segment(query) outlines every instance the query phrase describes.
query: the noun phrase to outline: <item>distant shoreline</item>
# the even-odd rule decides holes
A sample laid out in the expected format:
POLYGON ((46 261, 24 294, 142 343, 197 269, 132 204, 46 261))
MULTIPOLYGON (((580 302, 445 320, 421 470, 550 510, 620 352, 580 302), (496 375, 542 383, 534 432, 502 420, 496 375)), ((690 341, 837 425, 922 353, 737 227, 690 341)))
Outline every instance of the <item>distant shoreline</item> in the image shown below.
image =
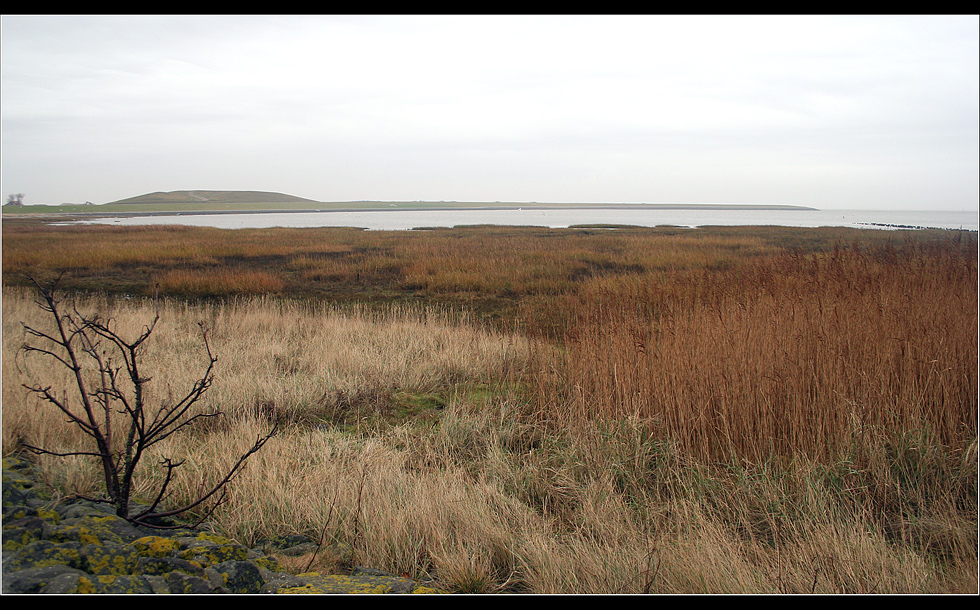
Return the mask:
MULTIPOLYGON (((766 210, 793 211, 820 211, 816 208, 792 205, 712 204, 551 204, 532 203, 526 204, 477 204, 441 205, 428 202, 365 202, 363 206, 330 207, 337 204, 324 203, 323 207, 299 207, 252 209, 246 207, 235 209, 203 209, 195 206, 187 209, 146 210, 130 209, 119 210, 116 204, 113 210, 65 210, 39 211, 35 209, 26 211, 4 209, 4 216, 14 217, 41 216, 47 217, 60 216, 82 217, 86 218, 200 215, 308 213, 361 212, 485 210, 600 209, 634 210, 639 209, 672 210, 721 210, 744 211, 749 210, 762 211, 766 210)), ((117 204, 135 208, 154 204, 117 204)), ((71 206, 50 206, 54 208, 75 207, 71 206)))

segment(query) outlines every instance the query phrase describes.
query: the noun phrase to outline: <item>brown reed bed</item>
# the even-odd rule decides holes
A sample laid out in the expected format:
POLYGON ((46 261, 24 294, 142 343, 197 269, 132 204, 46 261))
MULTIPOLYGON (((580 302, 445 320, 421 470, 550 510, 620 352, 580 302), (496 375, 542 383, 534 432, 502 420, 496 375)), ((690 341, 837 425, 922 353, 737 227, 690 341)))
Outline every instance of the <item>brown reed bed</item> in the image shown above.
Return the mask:
MULTIPOLYGON (((911 239, 870 248, 850 247, 805 255, 796 251, 739 262, 724 270, 682 271, 657 281, 635 278, 604 278, 578 294, 555 374, 537 377, 548 385, 537 393, 544 420, 569 428, 588 429, 618 421, 635 421, 645 431, 647 443, 665 445, 695 463, 789 485, 819 486, 834 511, 844 511, 884 537, 922 550, 949 544, 939 555, 955 555, 963 565, 976 559, 975 527, 977 511, 977 255, 975 243, 953 239, 925 244, 911 239), (823 474, 803 484, 793 470, 805 463, 823 474)), ((783 489, 770 500, 781 508, 741 508, 747 536, 767 535, 815 518, 811 515, 790 517, 800 489, 783 489)), ((704 505, 715 506, 732 519, 731 508, 742 504, 728 495, 741 485, 724 484, 704 495, 704 505)), ((635 470, 621 483, 625 491, 657 487, 656 476, 638 476, 635 470)))
POLYGON ((696 457, 704 460, 763 459, 771 455, 805 455, 819 460, 840 459, 870 430, 907 431, 912 427, 943 445, 962 450, 975 439, 977 411, 977 252, 954 244, 922 246, 911 242, 865 250, 848 247, 811 255, 789 253, 743 261, 723 271, 685 271, 654 282, 642 277, 597 280, 581 292, 575 306, 576 317, 567 330, 562 394, 580 409, 576 419, 640 417, 696 457))

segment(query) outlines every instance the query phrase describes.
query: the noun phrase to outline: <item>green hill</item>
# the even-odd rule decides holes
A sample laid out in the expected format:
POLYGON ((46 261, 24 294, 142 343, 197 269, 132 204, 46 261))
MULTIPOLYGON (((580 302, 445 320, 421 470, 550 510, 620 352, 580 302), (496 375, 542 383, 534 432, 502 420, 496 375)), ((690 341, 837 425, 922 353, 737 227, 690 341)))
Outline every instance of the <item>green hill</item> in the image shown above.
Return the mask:
POLYGON ((185 203, 192 204, 273 203, 316 203, 312 200, 276 192, 252 191, 185 190, 166 192, 156 192, 111 202, 111 204, 176 204, 185 203))

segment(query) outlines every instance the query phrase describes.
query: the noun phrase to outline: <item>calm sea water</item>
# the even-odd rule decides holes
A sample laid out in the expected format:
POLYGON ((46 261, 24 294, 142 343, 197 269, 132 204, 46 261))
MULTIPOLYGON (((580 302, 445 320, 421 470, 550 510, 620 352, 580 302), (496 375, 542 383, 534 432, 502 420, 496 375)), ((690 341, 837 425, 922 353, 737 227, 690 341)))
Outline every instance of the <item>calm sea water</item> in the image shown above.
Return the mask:
POLYGON ((619 224, 643 226, 673 225, 685 227, 767 225, 806 227, 833 226, 879 229, 914 227, 978 230, 980 221, 978 211, 794 210, 624 209, 614 209, 529 208, 502 210, 484 209, 462 210, 402 210, 176 215, 105 218, 80 222, 104 224, 130 225, 174 224, 235 229, 242 228, 351 226, 373 230, 406 230, 428 227, 449 227, 465 225, 528 225, 560 228, 574 225, 619 224))

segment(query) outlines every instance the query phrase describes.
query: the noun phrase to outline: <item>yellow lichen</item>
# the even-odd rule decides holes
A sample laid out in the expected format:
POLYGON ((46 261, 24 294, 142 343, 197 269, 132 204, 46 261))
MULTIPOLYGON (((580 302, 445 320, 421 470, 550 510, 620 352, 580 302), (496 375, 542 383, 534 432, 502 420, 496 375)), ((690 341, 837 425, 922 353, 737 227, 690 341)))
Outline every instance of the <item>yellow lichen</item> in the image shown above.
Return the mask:
POLYGON ((440 594, 446 592, 430 587, 420 586, 413 589, 412 594, 440 594))
POLYGON ((196 538, 197 540, 208 541, 223 545, 229 544, 233 544, 233 541, 223 537, 214 534, 202 532, 197 535, 196 538))
POLYGON ((306 585, 299 587, 280 588, 277 592, 281 594, 326 594, 330 593, 351 594, 383 594, 391 592, 391 587, 389 583, 377 580, 371 577, 353 577, 342 575, 323 575, 319 573, 305 573, 298 576, 308 581, 306 585))
POLYGON ((278 572, 284 571, 283 567, 279 564, 278 560, 273 557, 266 556, 255 559, 254 562, 258 566, 271 571, 278 572))
POLYGON ((85 594, 92 594, 97 593, 96 587, 95 587, 93 582, 86 577, 79 577, 78 583, 76 589, 76 593, 85 594))
POLYGON ((277 594, 320 594, 325 593, 309 584, 303 585, 305 586, 295 587, 281 588, 277 590, 277 594))
POLYGON ((40 508, 37 511, 38 517, 42 518, 42 519, 56 523, 60 522, 60 515, 55 511, 50 509, 40 508))
POLYGON ((148 557, 165 557, 169 556, 179 548, 179 543, 175 540, 158 536, 145 536, 134 541, 133 545, 141 556, 148 557))

